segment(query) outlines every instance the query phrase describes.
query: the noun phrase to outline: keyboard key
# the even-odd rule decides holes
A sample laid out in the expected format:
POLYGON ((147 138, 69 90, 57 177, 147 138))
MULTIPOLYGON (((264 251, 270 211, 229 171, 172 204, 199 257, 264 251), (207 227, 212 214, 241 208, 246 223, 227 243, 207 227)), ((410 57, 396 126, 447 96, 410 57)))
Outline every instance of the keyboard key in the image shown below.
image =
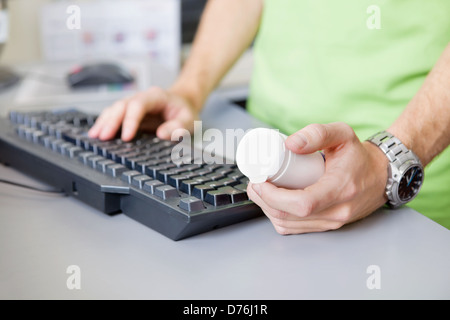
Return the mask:
POLYGON ((196 175, 192 172, 186 172, 181 174, 169 176, 167 180, 167 183, 172 186, 178 189, 180 189, 181 183, 184 180, 188 180, 194 177, 196 175))
POLYGON ((214 172, 212 173, 211 173, 205 176, 205 177, 210 179, 211 180, 219 180, 225 178, 225 176, 219 173, 214 172))
POLYGON ((105 160, 98 161, 96 167, 97 170, 103 173, 107 173, 106 172, 109 165, 115 164, 115 162, 109 159, 103 159, 105 160))
POLYGON ((232 203, 236 203, 249 200, 248 196, 246 192, 246 191, 236 189, 232 187, 228 186, 224 187, 222 187, 217 190, 219 191, 230 195, 232 203))
POLYGON ((232 172, 227 174, 227 177, 237 181, 243 178, 244 178, 244 176, 240 171, 236 170, 232 171, 232 172))
POLYGON ((56 140, 56 138, 47 135, 42 138, 42 143, 45 147, 50 149, 51 147, 51 142, 54 140, 56 140))
POLYGON ((88 164, 88 161, 89 157, 97 156, 94 153, 90 152, 86 151, 88 152, 85 152, 79 153, 78 157, 81 162, 86 165, 88 164))
POLYGON ((168 178, 171 176, 180 174, 184 172, 185 170, 182 168, 177 168, 176 167, 166 170, 162 170, 157 172, 156 179, 157 179, 167 184, 168 182, 168 178))
POLYGON ((162 171, 175 167, 176 165, 172 163, 166 163, 157 165, 153 166, 150 166, 146 167, 145 172, 148 175, 153 178, 156 178, 159 171, 162 171))
POLYGON ((110 142, 110 144, 101 146, 97 148, 97 153, 109 159, 110 159, 109 153, 113 151, 117 150, 121 147, 113 142, 110 142))
POLYGON ((199 169, 192 172, 196 173, 199 176, 205 176, 211 173, 211 171, 205 168, 201 168, 203 169, 199 169))
POLYGON ((129 170, 129 169, 124 166, 120 164, 114 163, 116 164, 108 165, 106 170, 106 174, 113 177, 117 177, 121 176, 122 173, 129 170))
POLYGON ((239 184, 239 182, 231 178, 223 178, 225 179, 221 179, 216 182, 220 183, 221 185, 228 186, 233 186, 239 184))
POLYGON ((125 166, 134 170, 138 170, 138 171, 142 172, 142 168, 140 171, 137 167, 137 163, 139 162, 143 162, 147 160, 148 160, 148 156, 138 155, 138 156, 125 159, 125 166))
POLYGON ((32 141, 37 144, 41 142, 43 137, 46 135, 42 132, 43 131, 37 130, 33 133, 32 141))
POLYGON ((202 200, 204 200, 207 193, 207 192, 216 190, 213 187, 205 185, 197 185, 195 186, 194 186, 192 191, 192 195, 202 200))
POLYGON ((72 147, 67 149, 67 155, 71 158, 76 158, 82 151, 83 153, 83 149, 77 146, 72 146, 72 147))
POLYGON ((246 193, 247 187, 249 185, 245 184, 237 184, 239 185, 235 185, 234 188, 238 190, 245 191, 246 193))
POLYGON ((148 192, 152 194, 154 194, 157 187, 165 185, 160 181, 158 180, 148 180, 150 181, 146 181, 143 186, 143 190, 148 192))
POLYGON ((65 142, 61 144, 59 149, 60 153, 67 156, 69 155, 68 152, 69 148, 75 147, 74 146, 73 144, 68 142, 65 142))
POLYGON ((207 186, 208 186, 214 189, 218 188, 223 186, 223 184, 218 181, 208 181, 210 182, 205 182, 204 185, 207 186))
POLYGON ((194 177, 193 180, 195 180, 201 183, 201 184, 205 184, 203 183, 211 181, 211 179, 205 176, 196 176, 198 177, 194 177))
POLYGON ((101 156, 96 156, 98 155, 90 157, 87 160, 87 165, 92 168, 96 169, 97 165, 97 162, 104 160, 105 160, 105 158, 101 156))
POLYGON ((245 176, 239 180, 241 184, 243 184, 248 185, 249 181, 248 177, 245 177, 245 176))
POLYGON ((154 166, 158 164, 151 160, 147 160, 149 161, 138 161, 136 164, 134 169, 143 173, 145 173, 148 166, 154 166))
POLYGON ((219 168, 214 171, 216 173, 220 174, 224 176, 233 172, 234 170, 229 167, 225 166, 220 168, 219 168))
POLYGON ((205 198, 205 202, 207 202, 215 206, 219 206, 228 204, 232 203, 232 202, 230 194, 219 190, 215 190, 213 191, 208 191, 206 194, 205 198))
POLYGON ((190 195, 192 194, 192 191, 195 186, 200 185, 203 183, 198 181, 190 179, 191 180, 182 180, 180 184, 179 190, 190 195))
POLYGON ((200 167, 201 169, 201 165, 197 164, 182 164, 184 165, 180 165, 179 168, 183 168, 185 172, 186 171, 194 171, 199 169, 200 167))
POLYGON ((176 188, 173 187, 168 185, 157 186, 154 194, 159 197, 163 199, 167 199, 180 196, 176 188))
POLYGON ((56 139, 51 142, 51 149, 54 151, 59 153, 60 152, 60 148, 61 144, 65 143, 65 141, 61 139, 56 139))
POLYGON ((153 179, 146 175, 137 175, 132 177, 132 185, 133 185, 141 189, 142 189, 145 183, 146 182, 151 180, 153 179))
POLYGON ((141 173, 137 171, 133 170, 129 170, 131 171, 127 171, 123 172, 121 176, 121 180, 130 184, 132 183, 132 178, 135 176, 141 175, 141 173))
POLYGON ((217 169, 222 167, 222 165, 213 163, 211 164, 205 164, 204 163, 203 168, 209 170, 211 172, 217 169))
POLYGON ((116 158, 116 162, 118 162, 130 168, 131 167, 127 166, 127 160, 131 158, 134 158, 140 155, 140 152, 138 151, 133 151, 129 152, 126 152, 118 155, 118 158, 116 158))
POLYGON ((99 155, 104 156, 103 149, 107 147, 112 145, 113 143, 109 141, 98 141, 97 143, 93 144, 91 144, 92 152, 93 152, 99 155))
POLYGON ((199 199, 194 197, 188 197, 186 198, 182 198, 180 201, 179 206, 180 208, 189 212, 195 211, 199 211, 205 209, 205 207, 202 200, 199 199))

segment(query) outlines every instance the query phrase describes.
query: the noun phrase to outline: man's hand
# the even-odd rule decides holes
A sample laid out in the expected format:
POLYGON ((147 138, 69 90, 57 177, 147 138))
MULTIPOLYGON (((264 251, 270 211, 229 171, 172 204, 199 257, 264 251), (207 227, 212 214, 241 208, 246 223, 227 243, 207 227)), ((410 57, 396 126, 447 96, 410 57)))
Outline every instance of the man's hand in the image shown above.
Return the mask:
POLYGON ((157 136, 162 139, 170 140, 172 132, 178 128, 182 128, 192 131, 193 127, 193 123, 198 117, 198 109, 187 99, 178 94, 157 87, 153 87, 148 90, 138 93, 130 98, 118 101, 108 108, 103 111, 89 132, 90 138, 98 138, 102 140, 112 139, 116 134, 122 125, 121 139, 125 141, 131 140, 135 135, 138 129, 152 131, 156 131, 157 136))
POLYGON ((387 200, 384 193, 387 177, 388 160, 384 154, 374 145, 369 142, 360 142, 351 127, 343 123, 332 123, 323 125, 316 124, 310 125, 290 136, 286 141, 286 146, 292 151, 299 154, 305 154, 322 150, 326 158, 326 167, 325 172, 318 182, 302 190, 290 190, 277 187, 267 182, 262 184, 249 184, 247 191, 250 198, 259 205, 270 220, 279 234, 293 234, 324 231, 337 229, 345 224, 350 223, 365 217, 383 205, 387 200))
POLYGON ((180 128, 192 131, 193 127, 193 121, 197 118, 206 99, 233 65, 252 42, 258 30, 263 8, 263 0, 228 0, 226 1, 208 1, 203 13, 189 56, 171 89, 167 91, 157 87, 141 92, 130 98, 119 101, 104 111, 89 132, 90 137, 105 140, 113 138, 122 124, 122 133, 121 138, 126 141, 130 141, 139 129, 156 131, 158 137, 164 139, 170 139, 173 131, 180 128))

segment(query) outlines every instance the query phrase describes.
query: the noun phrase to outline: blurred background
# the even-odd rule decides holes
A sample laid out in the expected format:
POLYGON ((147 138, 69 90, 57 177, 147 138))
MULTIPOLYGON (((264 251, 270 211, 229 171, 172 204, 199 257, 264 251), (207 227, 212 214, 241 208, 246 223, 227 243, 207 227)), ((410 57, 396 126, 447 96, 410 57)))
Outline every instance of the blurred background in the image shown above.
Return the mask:
MULTIPOLYGON (((0 102, 6 102, 16 105, 39 105, 56 104, 113 100, 153 85, 169 86, 176 76, 189 54, 191 45, 200 19, 207 0, 11 0, 0 0, 2 8, 0 12, 0 65, 1 69, 0 102), (112 62, 124 69, 133 78, 133 82, 118 86, 105 85, 76 88, 67 83, 68 76, 86 65, 112 62)), ((236 64, 219 86, 218 90, 247 88, 252 68, 252 53, 250 48, 236 64)))
MULTIPOLYGON (((71 5, 78 5, 82 9, 82 5, 91 5, 103 3, 111 6, 135 2, 132 6, 136 6, 136 2, 151 3, 157 3, 158 1, 149 0, 133 1, 108 0, 107 3, 103 0, 66 1, 48 0, 3 0, 3 3, 8 5, 9 25, 9 36, 7 44, 4 49, 0 61, 5 64, 12 63, 35 61, 43 58, 43 49, 41 40, 41 20, 52 18, 49 14, 45 15, 42 11, 49 8, 57 8, 59 4, 65 8, 71 5)), ((181 11, 180 20, 181 36, 180 43, 186 46, 190 44, 194 37, 200 17, 207 0, 179 0, 181 11)), ((64 21, 69 15, 65 15, 58 18, 64 21)), ((129 21, 132 23, 131 16, 129 21)), ((106 16, 108 13, 103 12, 106 16)))

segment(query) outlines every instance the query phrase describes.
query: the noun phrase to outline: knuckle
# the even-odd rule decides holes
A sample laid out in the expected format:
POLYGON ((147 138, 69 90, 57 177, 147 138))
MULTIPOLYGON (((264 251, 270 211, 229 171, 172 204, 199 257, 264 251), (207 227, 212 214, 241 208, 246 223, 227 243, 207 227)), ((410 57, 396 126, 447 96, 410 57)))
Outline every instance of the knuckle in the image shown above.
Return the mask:
POLYGON ((351 126, 344 122, 338 122, 339 127, 342 132, 346 134, 344 135, 350 139, 357 139, 357 138, 356 134, 354 130, 351 126))
POLYGON ((327 139, 328 135, 328 131, 324 125, 316 123, 312 124, 309 124, 309 125, 305 127, 304 133, 310 141, 311 137, 316 137, 322 141, 327 139))
POLYGON ((328 230, 337 230, 341 228, 345 223, 341 221, 332 221, 328 224, 327 229, 328 230))
POLYGON ((350 206, 345 206, 335 213, 334 218, 334 222, 338 224, 338 225, 341 224, 341 226, 350 221, 352 217, 352 210, 350 206))
POLYGON ((284 211, 279 210, 275 210, 275 209, 271 211, 271 215, 275 218, 281 221, 285 221, 283 220, 286 219, 288 215, 288 213, 284 211))
POLYGON ((356 198, 359 193, 359 189, 358 185, 354 182, 349 182, 346 187, 345 190, 344 199, 345 201, 349 201, 355 198, 356 198))
POLYGON ((298 216, 302 217, 306 217, 310 215, 311 215, 314 210, 314 203, 310 200, 302 199, 304 200, 297 200, 296 203, 296 207, 298 208, 297 213, 298 216))
POLYGON ((274 227, 277 233, 281 235, 289 235, 290 233, 288 229, 289 228, 287 228, 283 226, 278 225, 274 225, 274 227))

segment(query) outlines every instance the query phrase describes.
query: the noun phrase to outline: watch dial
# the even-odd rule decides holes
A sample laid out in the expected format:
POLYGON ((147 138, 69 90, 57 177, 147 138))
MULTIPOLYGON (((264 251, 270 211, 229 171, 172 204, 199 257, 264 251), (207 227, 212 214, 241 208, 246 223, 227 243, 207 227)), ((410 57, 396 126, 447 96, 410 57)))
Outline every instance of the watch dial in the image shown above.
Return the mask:
POLYGON ((399 198, 403 201, 408 201, 412 199, 418 192, 422 184, 423 180, 423 172, 421 168, 417 166, 415 166, 408 169, 403 176, 399 184, 398 191, 399 198))

